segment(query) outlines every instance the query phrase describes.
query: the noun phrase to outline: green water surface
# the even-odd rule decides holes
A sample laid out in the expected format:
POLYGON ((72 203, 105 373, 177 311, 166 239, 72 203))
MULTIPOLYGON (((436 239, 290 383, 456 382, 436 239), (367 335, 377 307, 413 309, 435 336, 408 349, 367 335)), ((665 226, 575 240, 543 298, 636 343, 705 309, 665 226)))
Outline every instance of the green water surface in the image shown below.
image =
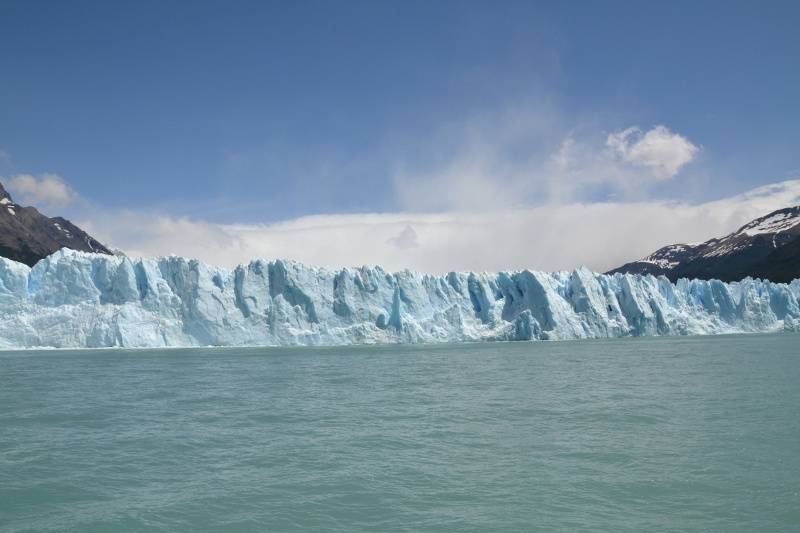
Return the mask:
POLYGON ((766 335, 427 346, 0 352, 0 531, 8 531, 526 531, 800 531, 800 335, 766 335))

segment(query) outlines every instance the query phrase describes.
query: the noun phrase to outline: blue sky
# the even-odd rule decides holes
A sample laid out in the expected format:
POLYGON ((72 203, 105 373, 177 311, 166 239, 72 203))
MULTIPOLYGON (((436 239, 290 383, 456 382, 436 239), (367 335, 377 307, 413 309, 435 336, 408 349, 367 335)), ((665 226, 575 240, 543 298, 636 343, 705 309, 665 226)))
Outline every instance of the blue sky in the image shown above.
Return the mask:
POLYGON ((79 220, 90 209, 142 210, 216 224, 274 223, 308 215, 476 210, 485 197, 488 206, 527 207, 557 202, 654 201, 704 202, 800 175, 797 141, 800 137, 799 2, 351 2, 7 2, 0 3, 0 177, 57 175, 81 201, 62 208, 79 220), (659 125, 665 128, 669 150, 691 147, 666 163, 673 170, 639 180, 655 167, 634 153, 638 141, 659 125), (554 178, 551 163, 570 145, 570 170, 554 178), (638 126, 625 140, 628 151, 609 152, 610 138, 638 126), (630 169, 604 169, 598 154, 625 160, 630 169), (594 179, 605 171, 615 176, 594 179))

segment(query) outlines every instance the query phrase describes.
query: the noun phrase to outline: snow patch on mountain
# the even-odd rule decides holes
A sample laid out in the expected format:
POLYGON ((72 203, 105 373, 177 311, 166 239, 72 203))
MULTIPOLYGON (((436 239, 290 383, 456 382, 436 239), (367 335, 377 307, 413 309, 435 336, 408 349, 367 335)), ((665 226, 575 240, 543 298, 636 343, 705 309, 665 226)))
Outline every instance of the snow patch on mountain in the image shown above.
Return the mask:
POLYGON ((748 236, 753 236, 763 234, 771 234, 778 233, 789 230, 794 227, 800 224, 800 216, 794 213, 788 212, 783 212, 774 214, 765 218, 754 221, 741 228, 737 233, 742 233, 748 236))

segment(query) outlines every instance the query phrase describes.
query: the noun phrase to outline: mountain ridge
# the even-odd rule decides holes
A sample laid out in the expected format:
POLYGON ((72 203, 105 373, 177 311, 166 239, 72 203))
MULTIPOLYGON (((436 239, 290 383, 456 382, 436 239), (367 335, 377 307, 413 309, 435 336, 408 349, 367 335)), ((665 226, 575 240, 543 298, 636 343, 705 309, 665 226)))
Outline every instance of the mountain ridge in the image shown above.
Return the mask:
POLYGON ((668 245, 639 260, 630 262, 607 272, 608 274, 621 273, 663 275, 672 281, 682 278, 695 279, 717 279, 728 282, 741 280, 747 277, 757 277, 776 282, 787 282, 800 277, 800 205, 776 210, 745 224, 735 231, 723 237, 710 239, 701 243, 683 243, 668 245))
POLYGON ((0 182, 0 256, 32 266, 42 259, 63 248, 67 248, 79 251, 106 254, 112 253, 109 249, 70 221, 62 217, 48 217, 31 206, 22 206, 14 201, 0 182))

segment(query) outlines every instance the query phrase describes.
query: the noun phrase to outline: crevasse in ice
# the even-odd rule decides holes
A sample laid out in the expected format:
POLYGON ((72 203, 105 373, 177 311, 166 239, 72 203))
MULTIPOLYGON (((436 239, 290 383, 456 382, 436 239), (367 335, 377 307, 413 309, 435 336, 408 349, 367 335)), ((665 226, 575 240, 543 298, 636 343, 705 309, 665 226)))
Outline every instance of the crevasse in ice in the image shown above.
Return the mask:
POLYGON ((553 340, 633 336, 702 334, 800 330, 800 279, 787 285, 750 279, 735 283, 680 279, 675 285, 663 277, 597 274, 583 268, 570 272, 546 273, 528 270, 496 273, 451 272, 445 275, 430 275, 404 271, 391 274, 376 266, 335 270, 308 266, 298 262, 254 260, 231 271, 178 257, 139 259, 62 250, 38 262, 33 268, 0 257, 0 347, 147 347, 217 345, 325 345, 502 340, 553 340))

